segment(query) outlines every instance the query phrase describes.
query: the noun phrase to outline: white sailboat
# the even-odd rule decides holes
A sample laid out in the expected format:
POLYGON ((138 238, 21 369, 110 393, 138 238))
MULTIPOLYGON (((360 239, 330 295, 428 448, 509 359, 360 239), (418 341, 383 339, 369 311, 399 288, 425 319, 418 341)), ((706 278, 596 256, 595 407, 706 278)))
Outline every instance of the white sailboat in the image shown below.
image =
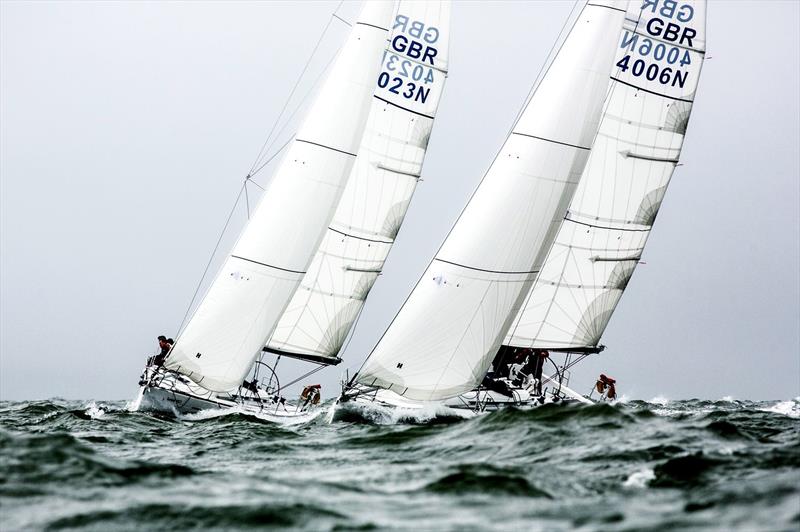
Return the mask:
POLYGON ((401 224, 419 176, 447 72, 450 0, 418 1, 367 1, 327 78, 242 234, 185 329, 179 334, 163 365, 148 365, 141 380, 141 408, 171 413, 190 413, 205 409, 237 407, 275 417, 302 416, 320 400, 319 387, 306 387, 300 404, 283 399, 287 384, 281 385, 275 368, 281 357, 296 358, 319 368, 340 363, 339 352, 381 268, 401 224), (271 366, 262 358, 277 356, 271 366))
MULTIPOLYGON (((705 51, 705 1, 651 2, 587 2, 550 67, 499 154, 419 282, 340 400, 415 408, 434 402, 479 411, 507 405, 524 406, 565 399, 589 401, 567 387, 568 369, 587 355, 602 350, 599 340, 639 260, 681 150, 705 51), (508 366, 523 349, 536 349, 527 362, 538 356, 538 375, 508 375, 508 366), (544 352, 565 357, 552 376, 543 375, 544 352)), ((518 359, 517 372, 528 365, 518 359)))

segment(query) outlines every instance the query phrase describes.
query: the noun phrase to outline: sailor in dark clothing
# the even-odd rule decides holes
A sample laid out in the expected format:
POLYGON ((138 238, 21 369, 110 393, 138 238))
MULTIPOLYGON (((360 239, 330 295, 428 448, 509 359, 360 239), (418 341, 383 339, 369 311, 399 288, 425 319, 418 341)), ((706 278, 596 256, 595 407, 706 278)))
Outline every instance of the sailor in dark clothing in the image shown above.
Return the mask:
POLYGON ((168 339, 162 335, 158 337, 159 346, 161 350, 159 354, 154 357, 153 363, 158 366, 162 366, 172 346, 168 341, 168 339))
POLYGON ((524 369, 526 374, 529 375, 535 384, 535 393, 540 396, 542 392, 542 381, 543 367, 546 359, 549 358, 549 353, 545 350, 537 350, 530 356, 524 369))

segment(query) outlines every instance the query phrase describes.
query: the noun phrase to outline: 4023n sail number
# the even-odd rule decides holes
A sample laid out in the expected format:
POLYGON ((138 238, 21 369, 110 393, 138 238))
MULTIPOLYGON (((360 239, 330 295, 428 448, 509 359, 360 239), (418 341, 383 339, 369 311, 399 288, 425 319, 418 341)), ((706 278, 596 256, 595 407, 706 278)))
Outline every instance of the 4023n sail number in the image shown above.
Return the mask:
POLYGON ((393 30, 399 30, 391 40, 390 49, 385 50, 382 63, 383 67, 377 81, 378 86, 406 99, 424 104, 430 93, 430 88, 425 86, 435 81, 434 65, 438 50, 433 45, 438 41, 440 33, 437 27, 427 25, 420 21, 410 20, 406 15, 397 15, 393 30))

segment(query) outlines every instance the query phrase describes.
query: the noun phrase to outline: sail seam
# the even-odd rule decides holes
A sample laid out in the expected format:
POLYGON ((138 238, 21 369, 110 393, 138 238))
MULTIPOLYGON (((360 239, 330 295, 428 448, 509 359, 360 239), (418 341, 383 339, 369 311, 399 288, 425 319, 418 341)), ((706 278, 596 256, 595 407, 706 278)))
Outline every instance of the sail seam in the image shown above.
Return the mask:
POLYGON ((588 3, 587 2, 587 6, 589 6, 605 8, 625 13, 627 12, 626 10, 614 7, 607 5, 588 3))
POLYGON ((385 28, 375 25, 363 22, 356 22, 356 25, 362 25, 378 29, 384 31, 390 31, 386 28, 385 28))
POLYGON ((429 115, 419 112, 413 110, 399 105, 395 103, 380 97, 374 94, 373 97, 388 104, 398 108, 414 114, 428 118, 432 120, 434 119, 434 116, 429 115))
POLYGON ((433 260, 445 263, 472 270, 490 273, 505 274, 511 275, 530 274, 534 274, 539 272, 539 270, 525 271, 504 271, 484 269, 470 266, 445 260, 438 258, 436 258, 433 260))
POLYGON ((590 151, 591 148, 567 143, 555 140, 537 136, 518 132, 512 132, 512 135, 517 135, 536 139, 557 144, 575 148, 590 151))
POLYGON ((693 100, 672 96, 665 94, 646 89, 635 85, 631 83, 621 80, 613 76, 610 76, 610 80, 611 79, 620 83, 641 91, 663 97, 677 101, 681 101, 689 103, 693 103, 693 100))
POLYGON ((309 144, 325 148, 334 151, 354 157, 358 156, 353 153, 349 152, 330 146, 318 143, 311 141, 300 139, 296 139, 296 142, 306 143, 309 144))
POLYGON ((305 274, 308 272, 288 269, 275 266, 239 256, 231 255, 231 257, 249 262, 270 268, 297 274, 305 274))
POLYGON ((373 239, 368 238, 347 233, 333 228, 334 227, 328 227, 329 230, 344 236, 366 241, 385 244, 392 244, 394 241, 389 241, 373 239))

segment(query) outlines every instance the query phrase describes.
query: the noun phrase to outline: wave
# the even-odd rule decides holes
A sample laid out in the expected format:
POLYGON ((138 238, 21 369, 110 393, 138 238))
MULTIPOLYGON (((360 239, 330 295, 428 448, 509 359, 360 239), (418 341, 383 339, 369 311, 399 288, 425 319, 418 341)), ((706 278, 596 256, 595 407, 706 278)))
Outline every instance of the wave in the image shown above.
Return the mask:
POLYGON ((554 499, 547 491, 535 486, 527 479, 513 468, 507 468, 497 467, 485 464, 464 464, 456 467, 454 471, 426 485, 424 489, 430 492, 445 494, 464 494, 469 493, 496 494, 524 497, 554 499))
POLYGON ((770 406, 769 405, 758 409, 765 412, 775 413, 787 416, 794 419, 800 419, 800 396, 790 400, 778 402, 770 406))
POLYGON ((4 468, 4 483, 0 484, 2 495, 15 496, 26 493, 25 487, 36 486, 46 486, 50 489, 60 489, 59 482, 97 486, 125 485, 145 479, 163 478, 168 479, 193 475, 194 471, 186 466, 169 463, 155 463, 151 461, 114 459, 99 454, 89 446, 74 436, 66 433, 40 434, 16 434, 0 430, 0 451, 8 463, 4 468))
POLYGON ((331 419, 333 421, 379 425, 426 424, 448 424, 462 421, 475 417, 474 413, 467 410, 455 409, 440 405, 432 405, 419 408, 399 408, 383 406, 377 403, 365 403, 353 401, 335 404, 331 419))
POLYGON ((118 510, 108 510, 92 511, 65 516, 50 521, 45 528, 51 530, 86 528, 96 530, 126 529, 136 522, 136 529, 224 529, 246 527, 289 527, 330 528, 331 524, 349 521, 345 516, 331 509, 313 503, 248 505, 210 505, 206 506, 172 503, 136 505, 118 510))
POLYGON ((248 421, 258 423, 265 423, 289 426, 298 425, 302 425, 310 423, 326 414, 326 410, 323 406, 313 409, 306 413, 294 416, 283 416, 279 414, 274 414, 266 410, 262 411, 255 411, 237 406, 231 408, 202 410, 198 412, 189 414, 178 415, 178 419, 185 421, 205 422, 204 421, 221 419, 229 421, 248 421))

